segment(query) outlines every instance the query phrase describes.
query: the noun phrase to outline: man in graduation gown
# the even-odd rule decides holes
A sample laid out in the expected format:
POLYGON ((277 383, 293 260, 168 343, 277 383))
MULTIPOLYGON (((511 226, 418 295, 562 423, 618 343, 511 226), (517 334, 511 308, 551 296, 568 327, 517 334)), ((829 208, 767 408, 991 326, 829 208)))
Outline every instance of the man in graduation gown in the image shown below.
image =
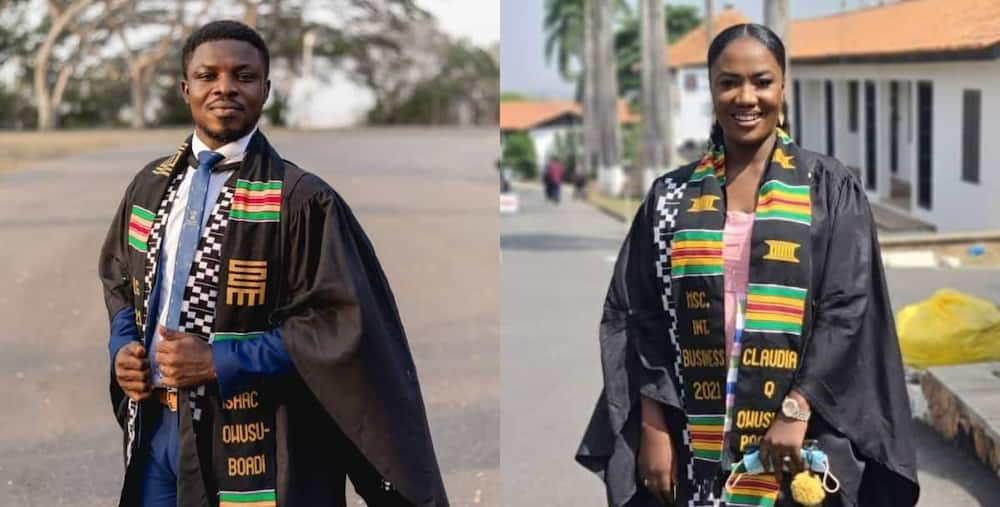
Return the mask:
POLYGON ((99 271, 111 324, 111 401, 124 435, 125 478, 119 505, 239 506, 291 506, 344 505, 345 476, 369 505, 447 506, 414 365, 393 297, 371 245, 348 206, 323 180, 282 159, 255 127, 269 90, 267 47, 256 32, 238 22, 222 21, 207 24, 194 32, 184 47, 182 93, 192 112, 196 130, 172 156, 152 161, 136 175, 126 190, 100 254, 99 271))
MULTIPOLYGON (((604 306, 599 334, 605 385, 577 453, 577 461, 604 479, 609 506, 659 506, 637 470, 641 430, 641 399, 653 400, 662 408, 676 455, 676 505, 718 505, 726 471, 762 437, 786 393, 793 389, 806 397, 813 409, 805 438, 817 440, 841 486, 825 505, 913 506, 918 496, 915 456, 910 437, 911 414, 872 214, 863 188, 840 162, 797 147, 785 133, 778 132, 779 144, 758 196, 750 266, 751 306, 755 276, 766 289, 796 279, 798 326, 789 334, 787 326, 748 320, 734 384, 720 390, 735 397, 735 411, 752 415, 723 434, 723 396, 706 396, 699 388, 728 378, 725 359, 707 361, 706 351, 723 354, 721 333, 690 333, 694 321, 708 322, 712 329, 721 325, 721 259, 712 264, 708 252, 680 261, 686 239, 697 240, 696 248, 705 249, 713 236, 719 244, 725 205, 718 168, 725 157, 709 153, 705 159, 662 176, 654 182, 621 249, 604 306), (775 245, 792 245, 776 263, 761 262, 762 257, 775 259, 775 245), (780 215, 769 208, 775 188, 782 192, 780 215), (780 352, 774 365, 760 359, 765 347, 780 352)), ((748 493, 736 505, 774 505, 774 477, 754 482, 757 492, 768 491, 769 498, 748 493)))

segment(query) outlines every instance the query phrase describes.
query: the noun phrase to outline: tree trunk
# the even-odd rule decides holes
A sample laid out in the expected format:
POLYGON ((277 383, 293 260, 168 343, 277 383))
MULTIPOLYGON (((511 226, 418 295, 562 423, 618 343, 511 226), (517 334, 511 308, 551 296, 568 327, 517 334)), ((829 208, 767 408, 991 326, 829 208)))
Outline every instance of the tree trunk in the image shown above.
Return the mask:
POLYGON ((583 75, 583 119, 584 157, 583 164, 588 174, 596 177, 603 182, 599 171, 600 163, 600 138, 598 128, 600 114, 597 105, 597 73, 596 36, 595 31, 597 3, 602 0, 584 0, 584 36, 583 75))
POLYGON ((673 152, 671 102, 671 84, 667 73, 666 36, 665 32, 666 18, 664 6, 661 0, 640 0, 641 46, 641 74, 642 152, 641 163, 644 188, 648 188, 653 179, 670 167, 673 152))
POLYGON ((784 44, 786 49, 785 91, 784 110, 786 122, 793 117, 794 113, 793 109, 794 105, 793 101, 789 99, 788 95, 793 90, 792 71, 790 60, 791 50, 791 41, 789 40, 788 19, 788 0, 766 0, 764 5, 765 11, 764 21, 766 25, 777 34, 784 44))
POLYGON ((52 52, 59 37, 73 18, 94 1, 92 0, 77 0, 60 12, 53 2, 49 4, 50 16, 52 20, 49 30, 43 43, 36 53, 34 59, 34 89, 37 111, 38 130, 49 130, 55 128, 58 122, 58 108, 62 93, 69 76, 63 77, 64 73, 60 71, 60 78, 61 86, 57 84, 56 94, 51 90, 48 81, 48 76, 52 52))
POLYGON ((595 12, 594 32, 596 36, 595 43, 596 96, 598 117, 598 130, 600 150, 599 157, 599 172, 603 175, 604 191, 611 195, 621 195, 625 185, 623 169, 619 157, 619 128, 617 110, 618 93, 613 38, 613 18, 611 2, 598 0, 595 12))
POLYGON ((707 42, 706 47, 710 46, 715 35, 714 22, 715 13, 714 10, 714 0, 705 0, 705 19, 704 24, 706 31, 707 42))
POLYGON ((145 96, 146 84, 143 79, 142 72, 130 72, 130 92, 132 111, 130 124, 132 128, 145 128, 146 124, 144 115, 145 109, 145 96))

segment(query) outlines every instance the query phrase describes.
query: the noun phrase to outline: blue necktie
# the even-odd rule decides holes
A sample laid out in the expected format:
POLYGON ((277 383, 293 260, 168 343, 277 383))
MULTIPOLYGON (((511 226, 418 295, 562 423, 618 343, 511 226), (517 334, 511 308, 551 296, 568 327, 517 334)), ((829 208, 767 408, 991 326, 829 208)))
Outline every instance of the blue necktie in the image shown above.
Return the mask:
POLYGON ((187 281, 190 274, 195 252, 200 238, 206 198, 212 167, 224 158, 222 154, 206 150, 199 153, 197 158, 199 163, 193 178, 189 192, 179 239, 175 252, 175 259, 173 275, 170 286, 165 327, 172 330, 177 330, 180 322, 180 314, 187 281))

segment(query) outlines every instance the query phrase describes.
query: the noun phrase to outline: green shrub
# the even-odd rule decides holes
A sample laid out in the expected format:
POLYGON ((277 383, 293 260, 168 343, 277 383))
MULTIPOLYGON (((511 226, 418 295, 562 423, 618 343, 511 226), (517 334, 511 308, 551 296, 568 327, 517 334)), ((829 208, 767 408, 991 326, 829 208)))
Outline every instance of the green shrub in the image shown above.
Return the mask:
POLYGON ((517 175, 523 179, 535 179, 538 175, 538 167, 536 153, 533 141, 529 135, 525 133, 513 133, 507 135, 504 143, 501 161, 502 166, 510 169, 517 175))

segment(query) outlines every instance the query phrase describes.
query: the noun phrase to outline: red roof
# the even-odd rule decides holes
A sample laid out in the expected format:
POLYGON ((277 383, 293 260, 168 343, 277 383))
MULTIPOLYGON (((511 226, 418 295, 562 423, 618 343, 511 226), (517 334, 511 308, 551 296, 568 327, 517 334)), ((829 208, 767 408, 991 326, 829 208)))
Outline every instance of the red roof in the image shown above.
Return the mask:
MULTIPOLYGON (((922 54, 985 50, 1000 44, 1000 2, 993 0, 904 0, 894 3, 855 10, 824 17, 790 22, 787 44, 789 58, 793 61, 851 57, 896 56, 918 56, 922 54)), ((707 45, 704 24, 687 34, 668 48, 668 60, 671 67, 706 66, 707 45)), ((751 22, 736 10, 724 10, 716 17, 714 29, 716 33, 732 25, 751 22)))
MULTIPOLYGON (((518 131, 529 130, 566 114, 571 114, 579 118, 583 117, 581 105, 574 101, 554 100, 511 100, 509 101, 501 101, 499 125, 502 131, 518 131)), ((626 100, 620 99, 617 104, 619 122, 623 124, 631 124, 638 123, 640 119, 639 115, 630 111, 626 100)))

